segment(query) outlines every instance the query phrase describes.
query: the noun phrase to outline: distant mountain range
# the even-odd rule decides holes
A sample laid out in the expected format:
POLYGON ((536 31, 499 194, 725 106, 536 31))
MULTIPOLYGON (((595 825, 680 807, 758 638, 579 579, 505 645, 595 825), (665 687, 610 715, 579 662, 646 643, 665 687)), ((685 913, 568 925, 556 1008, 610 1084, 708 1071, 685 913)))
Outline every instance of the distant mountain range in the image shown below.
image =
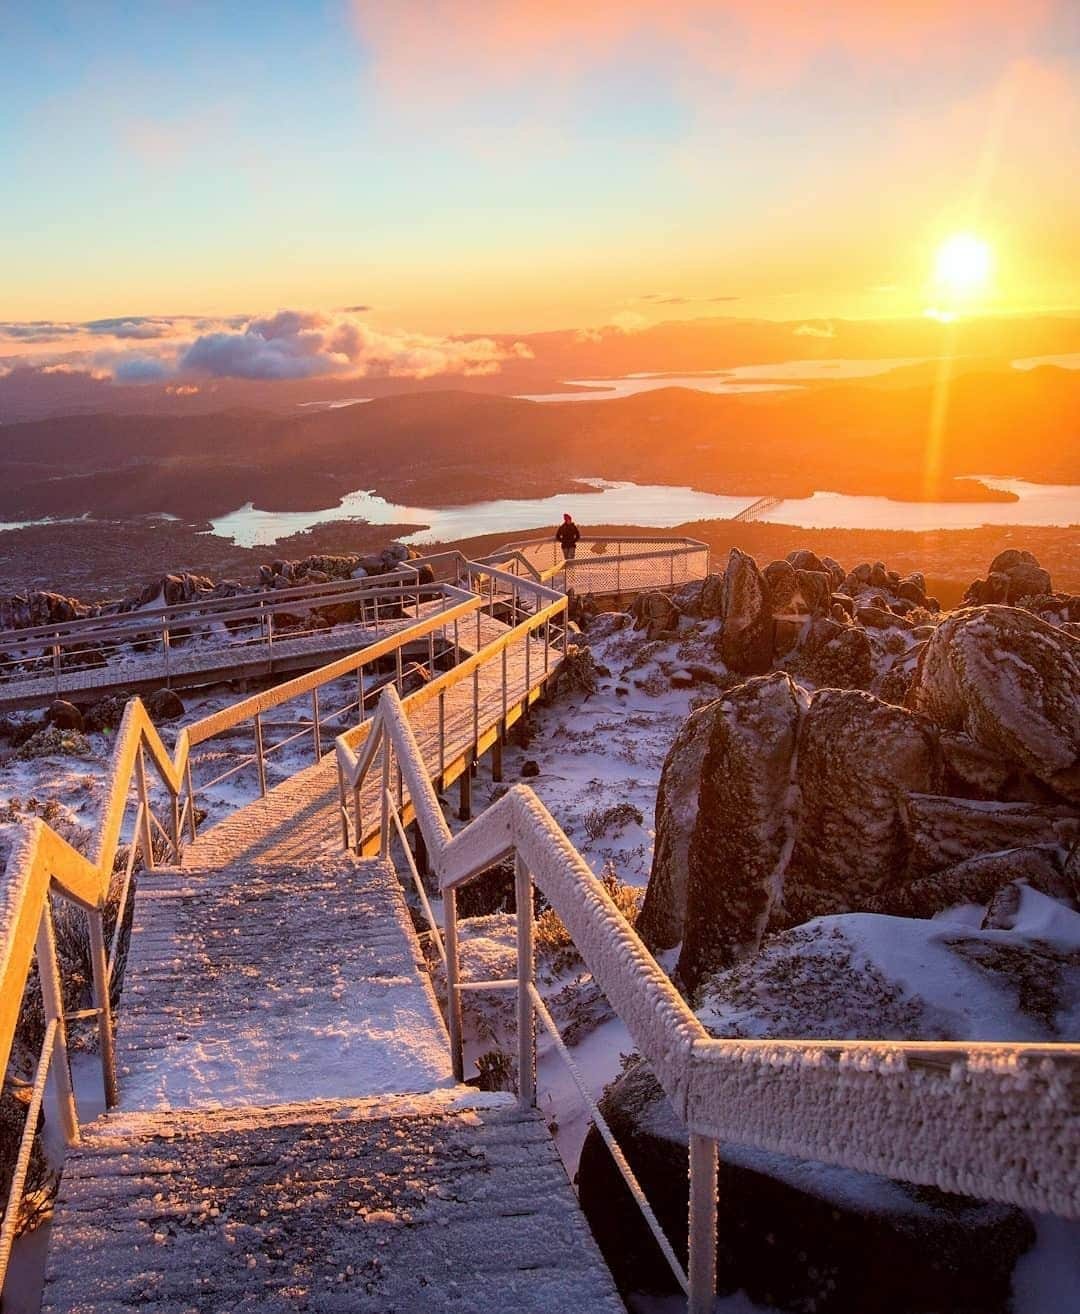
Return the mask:
POLYGON ((579 476, 694 486, 708 492, 798 497, 819 489, 908 499, 997 500, 1009 497, 970 482, 952 483, 954 476, 993 474, 1080 486, 1080 372, 1045 367, 1024 371, 969 363, 944 388, 936 364, 876 379, 771 393, 711 395, 674 387, 617 400, 541 403, 461 391, 415 391, 333 411, 293 410, 289 415, 242 407, 186 415, 99 413, 70 415, 5 425, 0 432, 0 518, 11 521, 70 516, 122 517, 163 512, 200 523, 248 503, 267 510, 314 510, 335 506, 344 493, 367 487, 396 502, 442 507, 499 497, 534 497, 569 491, 579 476))

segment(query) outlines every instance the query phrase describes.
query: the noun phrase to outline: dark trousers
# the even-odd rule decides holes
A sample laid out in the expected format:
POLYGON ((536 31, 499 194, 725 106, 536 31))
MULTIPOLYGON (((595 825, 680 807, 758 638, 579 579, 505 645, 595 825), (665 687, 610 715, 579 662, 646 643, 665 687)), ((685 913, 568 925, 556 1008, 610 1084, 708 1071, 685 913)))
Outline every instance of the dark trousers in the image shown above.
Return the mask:
POLYGON ((577 545, 576 541, 572 541, 561 545, 564 559, 574 559, 576 555, 576 549, 577 545))

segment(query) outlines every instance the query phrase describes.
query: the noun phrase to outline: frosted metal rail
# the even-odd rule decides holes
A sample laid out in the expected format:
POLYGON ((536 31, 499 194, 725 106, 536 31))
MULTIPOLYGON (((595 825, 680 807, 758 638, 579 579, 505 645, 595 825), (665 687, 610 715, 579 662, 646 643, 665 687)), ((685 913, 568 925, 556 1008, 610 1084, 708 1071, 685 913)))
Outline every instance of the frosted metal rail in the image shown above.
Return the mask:
MULTIPOLYGON (((940 1042, 716 1040, 710 1037, 535 793, 523 785, 515 786, 452 838, 404 707, 391 687, 383 693, 359 757, 344 735, 336 743, 342 787, 357 790, 380 751, 385 782, 394 759, 443 896, 449 1031, 455 1075, 464 1077, 461 990, 485 983, 461 982, 455 891, 509 855, 516 856, 519 1098, 524 1106, 535 1104, 535 1023, 532 883, 541 889, 689 1131, 689 1266, 674 1272, 688 1286, 690 1314, 706 1314, 715 1294, 717 1142, 726 1141, 1080 1219, 1080 1045, 940 1042)), ((393 797, 384 787, 380 832, 387 843, 393 797)))

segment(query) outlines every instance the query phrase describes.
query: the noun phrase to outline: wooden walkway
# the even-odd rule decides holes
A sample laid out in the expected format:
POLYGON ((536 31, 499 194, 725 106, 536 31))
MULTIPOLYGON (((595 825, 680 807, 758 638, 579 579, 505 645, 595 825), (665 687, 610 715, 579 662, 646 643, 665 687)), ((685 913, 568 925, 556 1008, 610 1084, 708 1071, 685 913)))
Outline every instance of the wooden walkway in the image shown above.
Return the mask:
MULTIPOLYGON (((0 712, 38 707, 58 697, 83 704, 119 692, 136 693, 167 686, 182 689, 246 678, 263 678, 311 670, 416 624, 418 617, 413 613, 399 618, 380 620, 378 625, 351 623, 299 636, 275 638, 272 644, 245 642, 195 643, 188 647, 177 641, 169 651, 168 676, 158 658, 134 649, 97 666, 79 667, 45 675, 6 679, 0 682, 0 712)), ((447 605, 442 600, 421 604, 419 620, 437 613, 447 605)))
MULTIPOLYGON (((256 864, 301 863, 316 855, 341 852, 341 825, 336 761, 333 752, 197 837, 184 853, 185 866, 214 867, 231 860, 256 864)), ((502 735, 542 696, 545 688, 543 639, 521 637, 507 649, 505 715, 501 661, 482 666, 478 676, 479 712, 474 715, 474 682, 468 679, 448 690, 443 707, 444 747, 440 764, 439 704, 431 699, 409 717, 433 779, 442 790, 463 777, 472 762, 497 745, 502 735)), ((360 800, 364 838, 369 843, 377 833, 380 814, 380 773, 370 773, 360 800)), ((484 616, 480 642, 506 634, 508 628, 484 616)), ((424 697, 423 689, 403 700, 406 709, 424 697)), ((401 814, 407 823, 413 816, 407 798, 401 814)), ((553 674, 556 654, 550 652, 549 669, 553 674)), ((462 634, 463 646, 474 634, 462 634)))
MULTIPOLYGON (((197 838, 178 867, 141 875, 118 1029, 120 1107, 88 1128, 68 1159, 56 1211, 42 1309, 50 1314, 115 1314, 151 1307, 160 1314, 223 1313, 492 1314, 615 1314, 623 1309, 542 1118, 505 1095, 483 1095, 454 1082, 446 1037, 398 879, 384 861, 342 857, 336 764, 331 754, 197 838)), ((448 691, 442 709, 442 781, 467 775, 474 755, 493 745, 546 684, 543 640, 521 638, 499 659, 448 691)), ((439 709, 431 699, 418 710, 415 727, 433 775, 439 774, 439 709)), ((376 772, 362 805, 373 829, 379 821, 376 772)), ((497 623, 485 619, 479 640, 488 642, 497 623)))

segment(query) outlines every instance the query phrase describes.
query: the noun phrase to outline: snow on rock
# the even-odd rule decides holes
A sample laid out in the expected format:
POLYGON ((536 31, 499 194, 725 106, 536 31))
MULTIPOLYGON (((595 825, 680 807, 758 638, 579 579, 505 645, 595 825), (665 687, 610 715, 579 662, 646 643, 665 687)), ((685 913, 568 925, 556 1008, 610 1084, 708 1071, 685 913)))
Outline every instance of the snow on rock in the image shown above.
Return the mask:
POLYGON ((724 697, 711 721, 709 741, 702 762, 696 823, 689 843, 684 938, 677 972, 690 990, 706 971, 757 950, 772 910, 782 893, 784 868, 793 821, 792 767, 800 713, 800 693, 786 673, 749 680, 724 697))
POLYGON ((723 624, 719 637, 719 652, 725 664, 730 670, 749 675, 767 672, 772 662, 773 646, 773 630, 771 597, 768 585, 753 558, 732 547, 724 574, 723 624))
POLYGON ((1061 849, 1051 843, 981 854, 928 876, 893 887, 876 899, 870 910, 908 917, 928 917, 961 904, 988 904, 1003 887, 1022 882, 1053 897, 1067 900, 1080 898, 1080 882, 1067 874, 1061 849))
POLYGON ((1067 847, 1080 837, 1080 817, 1069 807, 1043 806, 1030 803, 1008 803, 991 800, 972 800, 915 792, 903 800, 904 824, 908 839, 907 871, 909 878, 917 880, 975 856, 1011 848, 1038 845, 1058 845, 1067 847))
POLYGON ((1024 610, 1012 607, 987 606, 962 610, 945 619, 929 640, 911 694, 911 705, 947 729, 966 732, 973 740, 1036 776, 1061 795, 1077 803, 1080 796, 1080 640, 1024 610))
POLYGON ((941 780, 940 757, 933 728, 919 717, 861 691, 825 689, 814 694, 799 729, 797 775, 801 802, 798 832, 783 895, 788 918, 797 922, 822 913, 861 908, 899 878, 906 852, 902 807, 907 792, 936 790, 941 780))

